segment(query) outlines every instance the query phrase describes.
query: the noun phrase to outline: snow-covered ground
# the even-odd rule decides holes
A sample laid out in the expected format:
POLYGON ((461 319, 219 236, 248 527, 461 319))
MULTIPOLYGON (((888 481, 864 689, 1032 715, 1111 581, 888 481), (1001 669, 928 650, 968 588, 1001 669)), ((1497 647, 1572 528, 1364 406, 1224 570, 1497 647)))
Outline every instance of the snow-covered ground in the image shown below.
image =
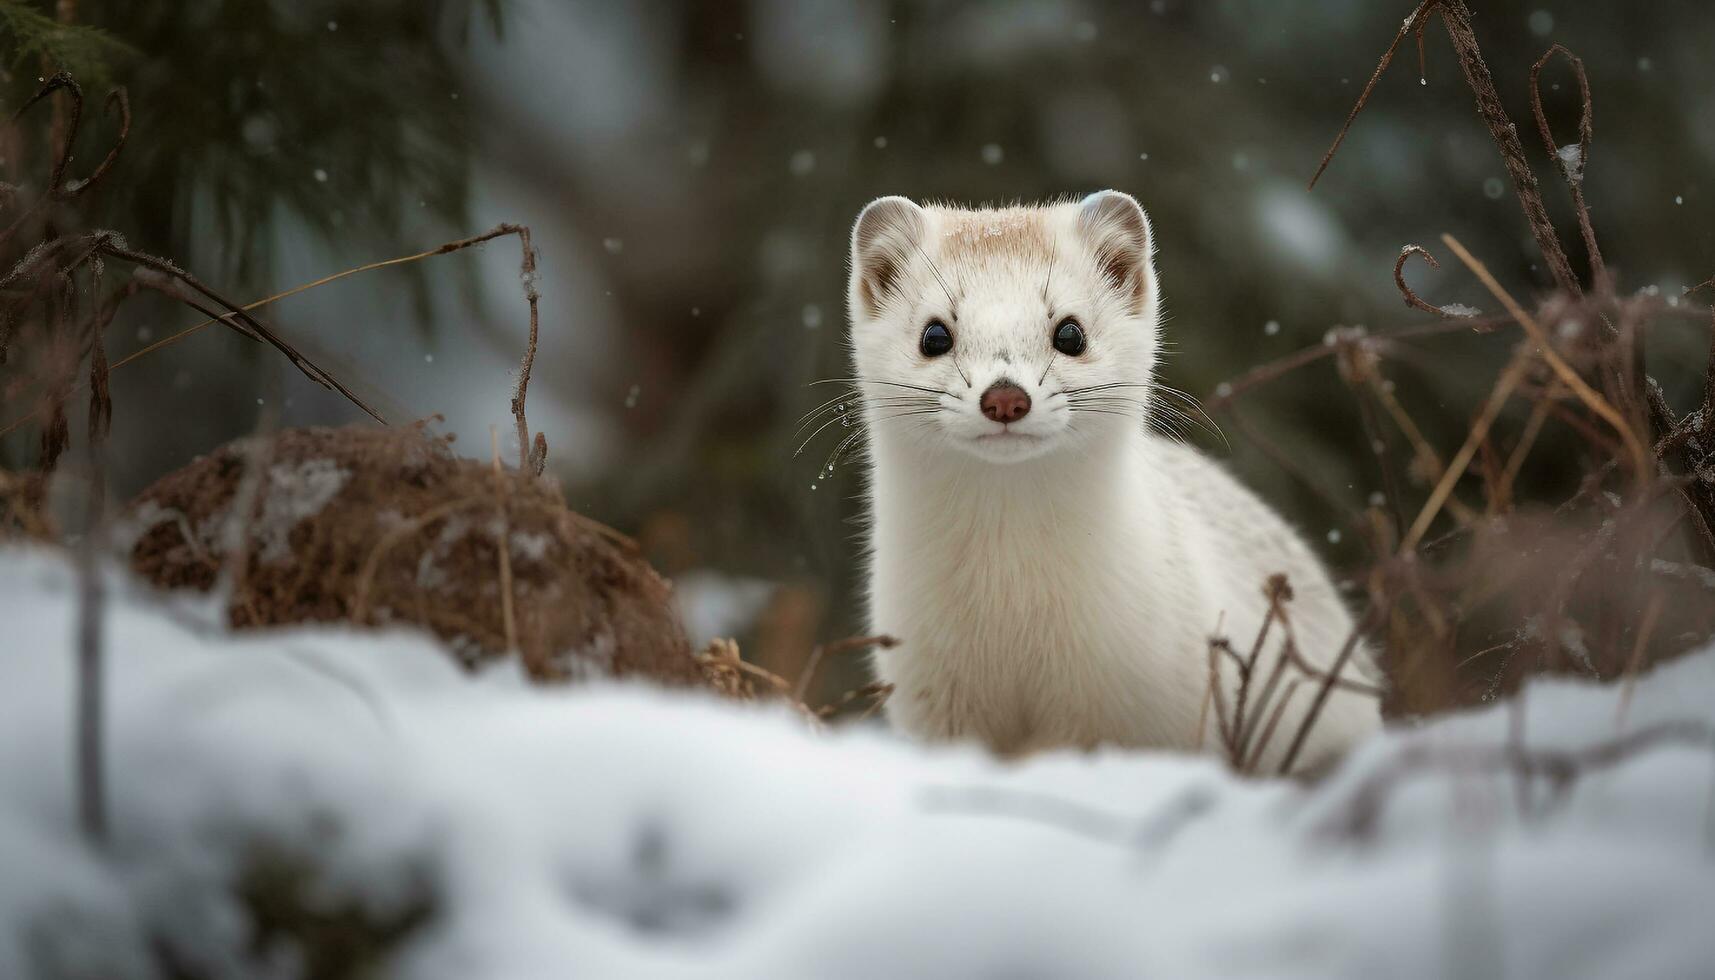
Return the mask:
POLYGON ((973 751, 922 751, 875 731, 814 733, 788 712, 612 684, 546 691, 503 669, 472 679, 422 637, 307 630, 234 636, 213 625, 208 607, 148 594, 113 574, 108 626, 110 844, 98 854, 78 834, 71 775, 75 576, 56 556, 0 551, 0 976, 156 976, 168 962, 195 976, 292 976, 306 965, 290 942, 253 943, 255 922, 236 885, 269 859, 305 870, 299 897, 310 910, 405 924, 388 966, 400 977, 580 977, 883 978, 906 977, 1676 977, 1706 975, 1715 961, 1715 757, 1707 734, 1715 712, 1715 651, 1679 661, 1639 681, 1622 723, 1627 734, 1679 725, 1636 751, 1584 750, 1616 739, 1619 692, 1569 681, 1536 684, 1522 712, 1523 743, 1537 776, 1500 772, 1509 720, 1503 707, 1377 738, 1317 788, 1234 779, 1212 761, 1145 753, 1047 756, 1008 766, 973 751), (1576 778, 1554 760, 1576 759, 1576 778))

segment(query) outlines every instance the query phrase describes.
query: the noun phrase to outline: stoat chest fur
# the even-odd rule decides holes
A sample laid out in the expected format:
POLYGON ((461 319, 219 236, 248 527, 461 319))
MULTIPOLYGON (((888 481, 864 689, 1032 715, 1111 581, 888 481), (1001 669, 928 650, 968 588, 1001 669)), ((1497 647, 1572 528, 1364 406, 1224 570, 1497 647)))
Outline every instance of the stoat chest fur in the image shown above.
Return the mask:
MULTIPOLYGON (((899 645, 874 655, 878 678, 895 686, 885 710, 895 728, 927 740, 978 740, 1005 754, 1060 747, 1218 748, 1216 709, 1209 706, 1209 639, 1219 631, 1243 652, 1263 624, 1270 576, 1285 575, 1292 589, 1291 627, 1304 660, 1327 667, 1353 630, 1352 620, 1321 561, 1277 514, 1211 460, 1151 430, 1147 419, 1162 408, 1157 378, 1160 303, 1149 220, 1131 196, 1107 190, 1078 202, 998 209, 925 208, 898 196, 876 200, 862 212, 853 231, 850 288, 851 344, 868 442, 869 565, 868 612, 873 630, 899 638, 899 645)), ((1374 699, 1336 688, 1318 717, 1299 760, 1307 764, 1335 754, 1380 724, 1374 699)), ((1293 733, 1310 706, 1316 685, 1304 682, 1287 703, 1278 730, 1293 733)), ((1268 770, 1285 751, 1287 738, 1275 738, 1260 762, 1268 770)), ((1255 668, 1265 677, 1281 652, 1276 642, 1255 668)), ((1221 657, 1225 692, 1236 691, 1235 670, 1221 657)))

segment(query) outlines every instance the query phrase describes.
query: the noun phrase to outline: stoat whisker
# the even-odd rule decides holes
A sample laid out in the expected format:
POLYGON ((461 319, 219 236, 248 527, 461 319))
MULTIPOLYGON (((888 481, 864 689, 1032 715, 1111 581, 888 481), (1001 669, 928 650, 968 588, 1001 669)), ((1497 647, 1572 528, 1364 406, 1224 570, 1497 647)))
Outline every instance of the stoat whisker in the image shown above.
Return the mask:
POLYGON ((958 318, 957 307, 957 301, 939 270, 919 243, 913 239, 912 243, 940 285, 949 302, 951 320, 956 322, 958 318))
POLYGON ((1230 452, 1232 446, 1217 423, 1209 416, 1195 397, 1184 391, 1158 382, 1154 387, 1163 394, 1169 395, 1181 401, 1200 418, 1199 427, 1219 438, 1230 452))
POLYGON ((1078 413, 1107 415, 1129 419, 1141 423, 1148 421, 1137 413, 1105 408, 1081 408, 1074 411, 1078 413))
POLYGON ((1157 386, 1152 382, 1112 382, 1108 383, 1064 389, 1064 394, 1073 395, 1125 388, 1153 388, 1157 386))
POLYGON ((800 428, 813 418, 832 407, 851 398, 862 397, 853 391, 837 395, 827 400, 803 414, 795 424, 800 428))
MULTIPOLYGON (((842 412, 834 415, 821 423, 800 445, 792 456, 797 457, 815 440, 818 435, 832 425, 843 420, 849 425, 851 417, 856 413, 842 412)), ((902 404, 881 406, 885 408, 912 408, 916 411, 920 411, 926 414, 944 410, 937 405, 931 408, 926 404, 919 406, 902 404)), ((796 432, 792 438, 797 437, 796 432)))
POLYGON ((875 384, 908 389, 938 395, 952 396, 951 392, 940 389, 886 380, 861 378, 829 378, 808 382, 809 385, 833 384, 838 383, 852 385, 875 384))
MULTIPOLYGON (((840 441, 824 463, 820 472, 822 476, 830 475, 832 471, 843 459, 848 448, 863 438, 867 433, 867 428, 862 427, 840 441)), ((931 408, 898 412, 892 415, 871 420, 872 424, 918 416, 932 415, 945 410, 938 406, 931 408)))
POLYGON ((1184 438, 1190 428, 1196 428, 1215 436, 1225 442, 1224 434, 1217 428, 1212 428, 1203 420, 1188 414, 1164 402, 1158 402, 1151 406, 1156 421, 1162 424, 1170 430, 1184 438))
POLYGON ((937 405, 935 401, 917 396, 896 396, 881 398, 864 398, 855 396, 815 410, 797 424, 788 439, 797 439, 810 427, 824 420, 830 422, 842 418, 861 418, 865 416, 864 408, 896 409, 907 408, 925 408, 937 405))
POLYGON ((936 400, 917 394, 880 395, 869 395, 853 390, 831 398, 803 414, 795 423, 800 429, 815 418, 828 411, 840 411, 842 406, 849 406, 854 412, 858 406, 868 403, 878 404, 899 401, 910 401, 934 404, 936 400))
POLYGON ((840 413, 826 420, 813 431, 799 446, 793 453, 794 458, 802 455, 805 450, 815 439, 822 432, 835 423, 850 417, 844 413, 840 413))

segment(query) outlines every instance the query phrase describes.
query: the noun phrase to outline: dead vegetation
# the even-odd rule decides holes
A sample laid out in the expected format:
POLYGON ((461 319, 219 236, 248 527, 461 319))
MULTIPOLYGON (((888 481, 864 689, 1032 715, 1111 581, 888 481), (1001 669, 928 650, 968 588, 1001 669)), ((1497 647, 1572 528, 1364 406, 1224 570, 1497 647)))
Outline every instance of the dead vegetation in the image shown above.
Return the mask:
POLYGON ((419 626, 438 634, 468 666, 514 653, 534 679, 551 681, 598 676, 645 676, 676 686, 701 682, 667 584, 643 561, 627 538, 568 509, 556 484, 523 471, 456 457, 447 439, 416 425, 391 428, 291 429, 230 444, 155 483, 134 501, 127 516, 136 538, 129 551, 132 567, 145 579, 164 588, 222 589, 234 628, 322 622, 419 626))
MULTIPOLYGON (((1247 421, 1241 408, 1259 389, 1331 362, 1354 404, 1383 493, 1347 523, 1361 531, 1371 560, 1360 576, 1366 607, 1330 673, 1320 676, 1297 656, 1286 613, 1289 585, 1270 582, 1271 616, 1294 670, 1258 677, 1253 669, 1270 625, 1244 655, 1225 636, 1212 638, 1210 695, 1224 752, 1237 770, 1253 771, 1287 698, 1304 686, 1321 693, 1353 682, 1342 670, 1359 635, 1373 636, 1388 683, 1374 692, 1390 717, 1422 716, 1499 698, 1536 673, 1561 672, 1628 684, 1639 671, 1709 641, 1715 626, 1715 448, 1705 426, 1715 415, 1715 325, 1710 309, 1645 292, 1623 295, 1603 259, 1582 185, 1593 136, 1591 89, 1580 59, 1556 44, 1533 65, 1531 103, 1542 146, 1567 187, 1589 271, 1583 281, 1575 274, 1512 124, 1502 108, 1462 0, 1423 0, 1405 21, 1311 181, 1321 178, 1402 41, 1415 32, 1420 50, 1432 16, 1440 16, 1554 284, 1551 293, 1522 302, 1457 240, 1443 234, 1442 246, 1494 299, 1496 314, 1428 301, 1405 284, 1404 267, 1414 255, 1439 268, 1435 254, 1419 244, 1403 246, 1393 274, 1405 304, 1439 319, 1386 331, 1334 326, 1321 344, 1258 367, 1218 387, 1207 405, 1324 501, 1331 513, 1350 513, 1339 497, 1247 421), (1458 445, 1436 448, 1389 374, 1401 366, 1434 362, 1429 345, 1461 333, 1513 339, 1458 445), (1711 350, 1699 405, 1679 416, 1644 367, 1644 348, 1653 330, 1694 328, 1709 323, 1711 350), (1540 97, 1541 75, 1559 57, 1571 67, 1582 103, 1576 141, 1557 146, 1540 97), (1521 497, 1517 481, 1543 451, 1574 459, 1582 473, 1570 495, 1546 500, 1521 497), (1220 657, 1236 662, 1238 690, 1224 691, 1214 665, 1220 657)), ((1516 746, 1505 767, 1531 761, 1516 746)))
MULTIPOLYGON (((1555 284, 1548 295, 1521 301, 1450 235, 1441 244, 1495 299, 1493 314, 1427 300, 1404 281, 1412 256, 1441 267, 1426 246, 1403 245, 1392 270, 1405 305, 1437 318, 1382 332, 1335 326, 1324 343, 1261 366, 1219 387, 1207 405, 1338 511, 1341 499, 1245 421, 1241 408, 1260 388, 1330 362, 1352 398, 1384 494, 1350 521, 1368 544, 1364 613, 1326 672, 1311 665, 1292 634, 1290 582, 1266 582, 1271 612, 1249 646, 1212 638, 1208 703, 1223 754, 1237 771, 1256 772, 1267 746, 1286 739, 1283 772, 1293 767, 1320 705, 1336 687, 1380 698, 1390 716, 1421 716, 1500 697, 1537 672, 1567 672, 1624 683, 1651 664, 1691 648, 1715 633, 1715 451, 1705 427, 1715 415, 1715 347, 1698 407, 1679 416, 1643 365, 1650 331, 1710 323, 1708 309, 1620 291, 1601 254, 1582 185, 1593 136, 1591 90, 1580 60, 1556 44, 1532 68, 1532 107, 1543 146, 1567 187, 1589 273, 1580 280, 1544 206, 1535 174, 1497 96, 1462 0, 1422 0, 1395 38, 1316 174, 1320 179, 1402 41, 1440 16, 1555 284), (1514 340, 1458 444, 1437 447, 1392 378, 1397 365, 1460 333, 1514 340), (1572 68, 1582 100, 1576 142, 1557 147, 1540 95, 1540 76, 1559 57, 1572 68), (1520 478, 1546 445, 1576 452, 1584 474, 1571 495, 1547 501, 1520 494, 1520 478), (1350 675, 1349 662, 1364 636, 1374 639, 1388 683, 1377 687, 1350 675), (1312 698, 1310 715, 1291 732, 1280 727, 1292 698, 1312 698), (1271 640, 1286 652, 1266 673, 1256 668, 1271 640), (1216 664, 1231 662, 1238 684, 1227 691, 1216 664)), ((47 503, 47 482, 72 445, 69 405, 88 393, 83 479, 99 489, 111 404, 109 373, 215 324, 269 345, 307 375, 381 421, 374 409, 252 314, 275 300, 349 276, 517 237, 531 329, 511 402, 518 448, 517 468, 458 458, 425 427, 263 432, 162 479, 130 508, 130 557, 139 572, 162 586, 229 589, 231 622, 240 628, 294 622, 411 623, 436 631, 470 664, 516 651, 537 679, 635 673, 749 700, 782 700, 811 718, 874 714, 892 692, 872 683, 817 707, 805 702, 825 658, 894 641, 859 637, 817 648, 794 681, 747 662, 729 640, 692 654, 673 613, 668 589, 622 536, 567 509, 545 472, 546 436, 529 428, 524 407, 540 329, 534 252, 528 228, 511 224, 425 251, 348 270, 241 307, 167 260, 132 249, 116 231, 76 229, 76 201, 111 176, 131 129, 125 94, 107 96, 118 138, 86 179, 68 175, 84 107, 81 89, 64 73, 50 77, 31 105, 58 94, 66 103, 47 186, 0 234, 7 271, 0 285, 0 397, 21 410, 0 432, 39 426, 38 469, 0 475, 0 533, 50 541, 63 538, 47 503), (122 304, 147 291, 200 311, 203 321, 110 365, 102 337, 122 304), (118 288, 106 285, 110 262, 131 270, 118 288)), ((87 641, 88 714, 99 718, 99 631, 87 641)), ((104 529, 105 502, 91 492, 89 531, 104 529)), ((99 792, 89 788, 88 826, 100 833, 99 792)), ((85 622, 98 622, 99 590, 90 589, 85 622)), ((99 786, 99 760, 91 755, 84 783, 99 786)), ((9 208, 23 193, 0 187, 9 208)), ((81 536, 90 557, 101 537, 81 536)))
MULTIPOLYGON (((131 131, 130 105, 122 89, 108 94, 107 105, 117 118, 117 139, 88 178, 68 176, 83 117, 83 92, 69 74, 52 75, 23 111, 57 96, 54 153, 47 187, 0 232, 0 255, 11 260, 0 290, 0 403, 17 412, 0 427, 0 437, 33 423, 40 432, 36 470, 0 474, 0 534, 49 542, 80 540, 91 571, 109 524, 102 463, 112 411, 109 374, 217 324, 272 347, 309 378, 346 398, 384 428, 262 430, 161 478, 128 506, 118 528, 134 571, 161 587, 220 590, 235 629, 313 622, 419 625, 441 636, 467 665, 516 654, 532 678, 547 682, 599 676, 643 676, 672 685, 706 686, 741 699, 785 699, 817 719, 879 695, 867 687, 819 709, 805 706, 808 683, 792 684, 743 660, 730 642, 692 655, 666 582, 653 572, 630 539, 567 508, 556 483, 546 478, 547 437, 527 424, 526 403, 540 332, 537 258, 528 226, 508 224, 422 252, 358 266, 240 306, 172 262, 131 248, 117 231, 78 231, 78 200, 112 177, 131 131), (474 248, 506 236, 520 241, 520 283, 529 311, 528 337, 510 399, 518 451, 516 469, 501 465, 497 440, 485 462, 458 458, 426 422, 390 429, 375 408, 254 315, 276 301, 348 277, 474 248), (200 312, 205 318, 110 364, 103 338, 123 304, 144 291, 159 294, 200 312), (66 534, 50 505, 49 488, 71 445, 71 399, 84 391, 89 397, 83 459, 75 483, 88 489, 88 510, 66 534), (110 260, 130 267, 130 277, 114 289, 105 280, 110 260)), ((816 649, 804 677, 813 677, 822 654, 891 641, 856 639, 816 649)), ((97 703, 99 634, 91 633, 90 689, 97 703)), ((5 184, 4 203, 16 204, 23 191, 5 184)), ((99 625, 96 594, 85 623, 99 625)))

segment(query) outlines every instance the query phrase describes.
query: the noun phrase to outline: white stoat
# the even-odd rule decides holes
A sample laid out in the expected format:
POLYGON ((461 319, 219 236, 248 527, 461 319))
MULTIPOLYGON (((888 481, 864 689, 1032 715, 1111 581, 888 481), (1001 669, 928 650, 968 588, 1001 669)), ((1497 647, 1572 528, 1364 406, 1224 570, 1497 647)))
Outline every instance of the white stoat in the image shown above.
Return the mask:
MULTIPOLYGON (((1319 559, 1279 516, 1215 464, 1185 446, 1150 433, 1145 420, 1155 406, 1159 300, 1150 223, 1133 197, 1107 190, 1075 203, 979 210, 917 205, 901 197, 880 198, 864 210, 854 226, 849 294, 851 341, 869 447, 870 546, 869 612, 872 628, 902 641, 874 658, 879 679, 896 686, 885 708, 894 727, 924 739, 978 739, 1000 753, 1102 745, 1217 749, 1216 709, 1203 709, 1209 686, 1209 638, 1218 631, 1247 653, 1266 615, 1265 581, 1284 572, 1296 596, 1288 607, 1301 654, 1320 668, 1331 664, 1354 627, 1319 559)), ((1380 725, 1375 699, 1335 689, 1298 758, 1300 766, 1328 758, 1380 725)), ((1319 686, 1304 679, 1289 702, 1260 768, 1276 768, 1319 686)), ((1272 643, 1258 667, 1259 680, 1271 672, 1280 647, 1272 643)), ((1222 657, 1226 698, 1232 701, 1238 679, 1222 657)))

